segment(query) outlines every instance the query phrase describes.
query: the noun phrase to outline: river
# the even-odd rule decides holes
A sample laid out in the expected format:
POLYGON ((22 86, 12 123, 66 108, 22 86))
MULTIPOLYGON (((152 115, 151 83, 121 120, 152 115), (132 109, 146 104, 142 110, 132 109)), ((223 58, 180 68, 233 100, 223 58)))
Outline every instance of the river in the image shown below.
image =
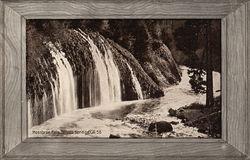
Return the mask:
MULTIPOLYGON (((199 133, 197 128, 185 126, 181 121, 175 117, 169 117, 168 112, 169 108, 177 109, 195 102, 204 104, 206 100, 206 94, 195 94, 191 91, 191 87, 189 83, 189 78, 187 74, 187 67, 181 66, 182 74, 182 81, 177 85, 169 87, 165 91, 165 96, 161 98, 131 101, 121 102, 99 106, 81 109, 78 109, 69 113, 66 113, 51 119, 45 122, 40 125, 34 126, 29 130, 29 137, 85 137, 106 138, 110 136, 110 134, 126 138, 151 138, 160 137, 164 138, 185 137, 194 137, 207 138, 207 134, 199 133), (177 122, 179 123, 173 126, 173 131, 159 135, 155 133, 150 133, 147 131, 150 123, 157 121, 177 122)), ((214 81, 214 91, 220 90, 220 74, 216 72, 213 73, 214 81)), ((219 96, 220 92, 214 92, 215 96, 219 96)))

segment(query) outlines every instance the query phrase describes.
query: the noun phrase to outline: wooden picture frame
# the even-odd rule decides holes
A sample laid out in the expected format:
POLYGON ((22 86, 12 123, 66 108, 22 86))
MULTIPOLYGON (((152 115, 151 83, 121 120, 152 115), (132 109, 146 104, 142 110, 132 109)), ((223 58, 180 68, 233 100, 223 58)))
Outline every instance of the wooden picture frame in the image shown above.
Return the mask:
POLYGON ((250 35, 250 0, 244 0, 129 0, 50 0, 46 1, 26 0, 0 0, 0 47, 1 51, 0 62, 0 107, 0 159, 72 159, 166 159, 170 160, 189 159, 237 160, 246 159, 250 159, 250 35), (53 138, 35 139, 27 138, 27 117, 25 87, 26 51, 26 19, 68 19, 121 18, 140 18, 183 19, 187 18, 208 19, 222 19, 222 68, 222 117, 223 131, 221 139, 71 139, 53 138))

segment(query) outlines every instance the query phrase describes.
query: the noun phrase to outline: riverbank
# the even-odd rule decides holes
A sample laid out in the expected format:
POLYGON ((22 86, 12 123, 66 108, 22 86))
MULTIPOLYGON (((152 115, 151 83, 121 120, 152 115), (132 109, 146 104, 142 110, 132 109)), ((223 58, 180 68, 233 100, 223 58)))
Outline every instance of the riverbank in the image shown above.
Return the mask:
POLYGON ((206 134, 210 137, 215 138, 221 138, 221 97, 216 97, 214 101, 215 102, 214 106, 208 108, 204 105, 202 104, 194 103, 188 106, 182 107, 176 110, 172 109, 169 110, 169 115, 181 119, 181 122, 186 126, 194 127, 198 128, 198 132, 206 134))
MULTIPOLYGON (((107 138, 111 137, 132 138, 184 138, 188 137, 193 138, 208 138, 208 135, 203 133, 198 132, 198 128, 196 127, 188 126, 181 122, 182 120, 176 117, 169 116, 168 110, 172 108, 176 110, 184 106, 188 106, 194 103, 205 104, 205 100, 206 98, 204 94, 195 94, 191 91, 191 87, 189 83, 189 78, 187 74, 187 67, 181 67, 182 73, 182 80, 178 85, 172 86, 166 89, 164 97, 153 99, 120 102, 118 103, 80 109, 74 111, 49 120, 40 125, 32 127, 29 131, 29 137, 78 137, 107 138), (149 131, 150 124, 163 121, 171 123, 172 128, 170 132, 155 134, 149 131)), ((214 81, 218 82, 220 79, 219 73, 214 76, 214 81)), ((219 88, 219 85, 213 85, 218 88, 219 88)))

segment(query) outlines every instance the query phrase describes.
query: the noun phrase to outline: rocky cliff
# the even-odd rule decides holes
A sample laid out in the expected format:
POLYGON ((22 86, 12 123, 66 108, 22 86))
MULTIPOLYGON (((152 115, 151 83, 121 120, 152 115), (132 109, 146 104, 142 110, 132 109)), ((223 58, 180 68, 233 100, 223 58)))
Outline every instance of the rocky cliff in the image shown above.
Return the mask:
MULTIPOLYGON (((160 97, 164 95, 164 87, 167 87, 180 81, 180 73, 169 49, 161 40, 156 41, 151 36, 150 41, 141 39, 141 43, 147 42, 147 45, 140 46, 141 51, 132 52, 122 46, 110 37, 103 36, 101 32, 96 31, 86 28, 60 26, 50 23, 51 30, 46 33, 47 28, 43 26, 46 24, 40 23, 32 22, 27 24, 27 86, 27 97, 30 114, 31 126, 40 124, 49 119, 74 110, 80 108, 96 106, 123 101, 152 98, 160 97)), ((134 35, 135 37, 140 35, 134 35)))

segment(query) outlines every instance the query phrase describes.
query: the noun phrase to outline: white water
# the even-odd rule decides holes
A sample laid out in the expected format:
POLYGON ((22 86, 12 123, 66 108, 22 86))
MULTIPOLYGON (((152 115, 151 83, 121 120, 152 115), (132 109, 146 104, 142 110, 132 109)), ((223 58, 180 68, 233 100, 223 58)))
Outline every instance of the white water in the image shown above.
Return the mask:
MULTIPOLYGON (((98 37, 101 42, 98 46, 96 45, 91 37, 79 29, 74 31, 78 34, 89 44, 89 49, 91 53, 95 65, 94 69, 91 68, 87 70, 84 70, 83 78, 83 91, 81 97, 82 102, 81 106, 83 107, 106 105, 115 104, 113 103, 121 102, 121 93, 120 75, 119 70, 117 66, 114 61, 114 56, 109 46, 102 37, 98 37)), ((80 104, 78 104, 78 93, 77 89, 78 85, 78 77, 74 76, 72 68, 64 53, 61 49, 60 44, 53 44, 52 42, 48 42, 46 45, 50 52, 53 58, 53 62, 56 67, 56 78, 50 77, 51 81, 47 83, 51 86, 51 95, 46 93, 45 92, 41 100, 35 94, 34 106, 30 106, 30 110, 35 106, 40 105, 42 108, 42 113, 41 120, 37 123, 40 123, 40 121, 45 122, 48 118, 46 117, 51 117, 51 111, 47 110, 52 109, 53 113, 52 117, 57 117, 63 114, 72 112, 77 109, 80 104), (51 103, 54 106, 50 107, 51 103)), ((129 64, 127 62, 127 65, 131 74, 132 81, 134 88, 137 93, 139 101, 143 99, 143 95, 141 87, 139 82, 135 74, 129 64)), ((45 65, 48 65, 46 61, 44 61, 45 65)), ((42 83, 40 78, 38 83, 42 83)), ((32 124, 32 117, 30 116, 31 120, 32 124)), ((48 73, 46 77, 49 77, 48 73)), ((40 65, 42 65, 40 61, 40 65)), ((31 103, 28 105, 32 105, 31 103)), ((36 121, 34 124, 36 125, 36 121)))
MULTIPOLYGON (((54 107, 53 106, 54 111, 53 109, 54 113, 54 117, 57 117, 58 115, 58 113, 56 105, 56 98, 57 96, 54 88, 51 82, 50 83, 52 91, 52 100, 54 107)), ((55 85, 55 81, 53 81, 54 83, 55 85)))
POLYGON ((57 68, 57 74, 58 72, 57 78, 54 82, 55 86, 55 90, 53 89, 52 88, 53 95, 54 111, 56 111, 55 115, 61 115, 61 114, 70 112, 76 109, 77 109, 76 102, 77 100, 75 94, 75 82, 73 76, 73 71, 71 66, 67 59, 64 57, 65 53, 59 50, 55 47, 55 45, 50 42, 49 41, 48 46, 51 54, 54 59, 54 62, 57 68))
POLYGON ((121 101, 121 93, 120 76, 119 71, 116 65, 114 64, 113 57, 112 53, 108 47, 104 46, 104 44, 101 45, 103 46, 105 53, 105 62, 107 67, 107 71, 109 79, 109 85, 110 101, 113 102, 117 102, 121 101))
MULTIPOLYGON (((92 39, 80 30, 76 32, 84 38, 89 44, 89 48, 91 52, 95 66, 94 70, 90 69, 85 71, 84 77, 86 82, 87 82, 85 90, 87 89, 89 93, 88 98, 84 99, 87 95, 82 94, 83 101, 90 101, 85 103, 94 106, 114 103, 121 101, 121 91, 120 76, 119 71, 113 60, 113 56, 111 51, 108 46, 106 46, 103 39, 101 39, 103 42, 99 48, 95 45, 92 39), (99 50, 102 49, 103 53, 99 50)), ((77 91, 77 77, 74 77, 73 71, 71 66, 69 62, 65 56, 65 53, 60 49, 59 45, 49 42, 46 44, 53 58, 53 62, 56 67, 56 78, 50 77, 52 82, 49 82, 51 87, 51 91, 52 97, 49 97, 45 92, 40 102, 36 95, 34 101, 35 101, 34 105, 36 106, 40 104, 42 108, 42 112, 41 121, 47 121, 47 111, 50 107, 49 101, 52 100, 53 110, 53 117, 57 117, 63 114, 72 112, 78 108, 77 91)), ((30 120, 32 123, 32 117, 30 116, 30 120)), ((39 78, 39 84, 41 81, 39 78)), ((46 60, 45 63, 47 65, 46 60)))
MULTIPOLYGON (((182 67, 182 81, 178 85, 167 88, 165 96, 159 99, 151 99, 136 101, 129 101, 108 105, 104 105, 101 107, 95 107, 80 109, 68 114, 65 114, 49 120, 42 124, 31 128, 29 133, 29 137, 103 137, 109 137, 110 134, 118 134, 122 137, 131 137, 131 135, 136 135, 144 137, 149 137, 145 132, 147 129, 142 128, 139 124, 148 124, 157 121, 169 121, 167 122, 176 121, 180 123, 173 126, 174 132, 167 133, 162 135, 164 137, 207 137, 207 135, 198 132, 197 128, 185 126, 181 121, 175 117, 169 117, 168 112, 169 108, 177 109, 186 105, 190 105, 192 103, 197 103, 206 104, 206 94, 198 95, 193 93, 189 82, 189 78, 187 72, 187 67, 182 67), (72 131, 81 131, 80 134, 55 134, 51 133, 47 134, 32 134, 32 131, 57 131, 62 133, 62 128, 72 131), (91 134, 86 133, 90 130, 97 131, 97 130, 102 131, 91 134), (129 105, 136 107, 132 110, 127 110, 129 105), (128 113, 127 115, 123 115, 123 113, 128 113), (119 119, 120 116, 125 116, 119 119), (134 122, 141 122, 139 123, 132 123, 134 122)), ((219 90, 220 88, 220 74, 214 72, 214 91, 219 90)))
POLYGON ((134 86, 138 96, 138 99, 141 100, 143 99, 143 95, 141 87, 139 82, 136 76, 131 67, 128 63, 126 63, 130 71, 132 79, 133 85, 134 86))
POLYGON ((114 102, 120 102, 121 100, 121 94, 120 77, 118 69, 113 60, 113 56, 110 50, 103 44, 102 45, 103 48, 105 53, 103 55, 90 37, 80 30, 75 32, 79 33, 90 45, 90 50, 92 54, 93 59, 95 63, 97 74, 98 72, 100 90, 99 91, 101 96, 100 97, 100 101, 99 99, 100 105, 107 104, 114 102))
POLYGON ((46 121, 46 109, 48 106, 48 100, 47 95, 48 94, 44 93, 42 99, 42 109, 43 117, 43 121, 46 121))

